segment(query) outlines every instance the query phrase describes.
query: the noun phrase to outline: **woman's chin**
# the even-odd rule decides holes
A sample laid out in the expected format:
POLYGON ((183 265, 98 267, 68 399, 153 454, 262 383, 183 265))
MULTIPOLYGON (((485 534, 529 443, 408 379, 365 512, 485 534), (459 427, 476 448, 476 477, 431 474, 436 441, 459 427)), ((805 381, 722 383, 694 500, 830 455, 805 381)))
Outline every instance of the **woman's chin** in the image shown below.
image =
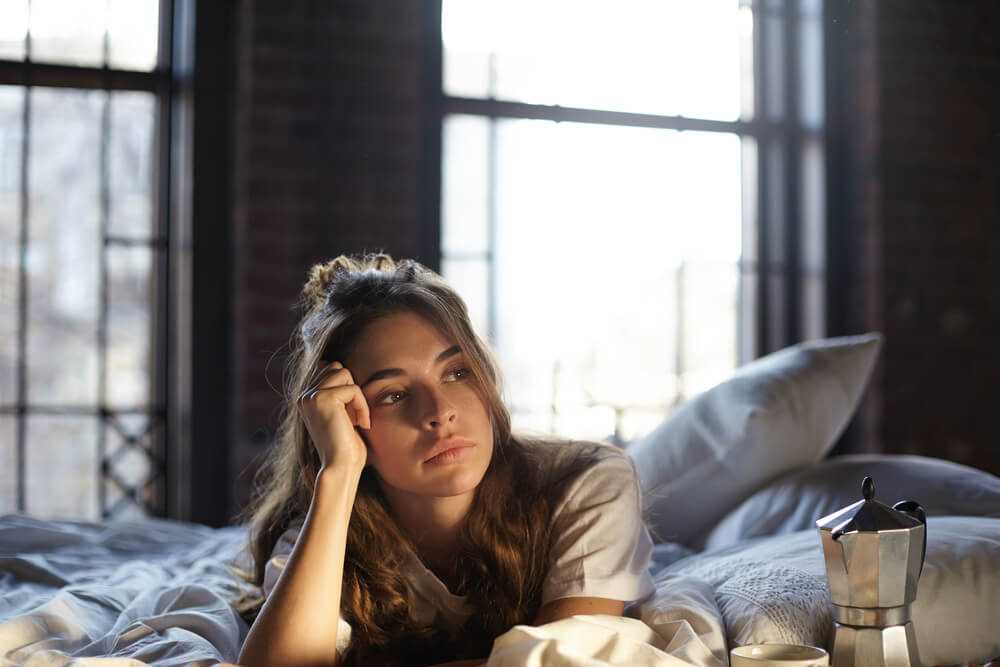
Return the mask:
POLYGON ((450 497, 461 496, 473 493, 481 481, 482 475, 463 471, 465 474, 459 474, 450 479, 442 480, 431 485, 427 495, 438 497, 450 497))

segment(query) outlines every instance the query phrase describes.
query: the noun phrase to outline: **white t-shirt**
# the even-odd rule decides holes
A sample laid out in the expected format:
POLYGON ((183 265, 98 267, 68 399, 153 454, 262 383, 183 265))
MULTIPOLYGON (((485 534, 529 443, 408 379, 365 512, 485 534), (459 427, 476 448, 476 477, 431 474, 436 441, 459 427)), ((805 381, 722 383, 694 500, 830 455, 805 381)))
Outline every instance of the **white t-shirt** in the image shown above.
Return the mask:
MULTIPOLYGON (((653 592, 653 584, 649 571, 652 543, 642 519, 639 487, 631 460, 621 450, 609 450, 610 454, 584 471, 568 486, 564 497, 554 509, 551 554, 552 564, 543 583, 541 604, 566 597, 597 597, 628 602, 641 601, 653 592)), ((401 568, 411 587, 410 616, 418 623, 456 629, 462 626, 473 610, 464 597, 452 594, 441 580, 421 562, 414 553, 401 568)), ((301 529, 301 521, 291 525, 280 537, 265 568, 263 591, 265 596, 270 595, 286 563, 301 529)), ((337 648, 341 652, 345 651, 350 639, 350 625, 341 618, 339 622, 337 648)))

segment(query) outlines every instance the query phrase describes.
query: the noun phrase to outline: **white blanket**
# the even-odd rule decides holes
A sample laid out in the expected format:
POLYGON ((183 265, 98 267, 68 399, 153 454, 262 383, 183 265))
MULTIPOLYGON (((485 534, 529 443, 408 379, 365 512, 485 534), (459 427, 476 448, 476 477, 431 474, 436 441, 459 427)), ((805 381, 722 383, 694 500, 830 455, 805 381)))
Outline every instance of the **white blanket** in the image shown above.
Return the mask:
POLYGON ((72 665, 206 665, 235 660, 248 628, 230 605, 239 588, 229 566, 245 543, 245 532, 238 528, 214 530, 201 526, 161 520, 107 524, 43 521, 20 516, 0 517, 0 659, 0 665, 32 667, 72 665))
POLYGON ((628 665, 632 667, 672 667, 695 665, 699 667, 726 667, 728 662, 724 629, 711 589, 703 581, 675 574, 669 574, 655 578, 656 590, 653 596, 631 611, 635 618, 606 616, 577 616, 541 626, 517 626, 495 640, 487 667, 593 667, 611 665, 628 665))
POLYGON ((717 667, 721 664, 710 653, 704 652, 704 645, 686 622, 674 623, 663 635, 638 619, 609 616, 575 616, 541 626, 517 626, 496 639, 486 667, 601 667, 609 665, 628 665, 632 667, 688 667, 693 664, 717 667), (684 658, 694 646, 709 660, 692 663, 684 658))
MULTIPOLYGON (((244 528, 210 529, 204 526, 161 520, 107 524, 39 520, 20 516, 0 517, 0 666, 17 667, 80 665, 209 665, 236 660, 248 628, 231 606, 240 586, 230 567, 246 543, 244 528)), ((751 540, 702 554, 658 545, 655 596, 629 612, 631 617, 575 617, 536 628, 519 625, 497 639, 488 665, 546 667, 610 665, 726 667, 728 646, 746 642, 777 641, 824 644, 831 624, 820 550, 815 529, 751 540)), ((951 664, 972 659, 982 662, 1000 653, 1000 517, 932 517, 928 522, 927 559, 912 614, 924 664, 951 664)))
MULTIPOLYGON (((160 520, 108 524, 40 520, 11 514, 0 519, 0 663, 8 667, 61 667, 71 665, 209 665, 236 660, 248 627, 230 605, 240 589, 230 567, 245 544, 245 531, 240 528, 210 529, 203 526, 160 520)), ((518 626, 498 639, 490 665, 608 665, 670 666, 680 664, 719 667, 725 648, 720 616, 705 585, 673 576, 668 599, 658 595, 634 611, 638 618, 578 617, 536 628, 518 626)))

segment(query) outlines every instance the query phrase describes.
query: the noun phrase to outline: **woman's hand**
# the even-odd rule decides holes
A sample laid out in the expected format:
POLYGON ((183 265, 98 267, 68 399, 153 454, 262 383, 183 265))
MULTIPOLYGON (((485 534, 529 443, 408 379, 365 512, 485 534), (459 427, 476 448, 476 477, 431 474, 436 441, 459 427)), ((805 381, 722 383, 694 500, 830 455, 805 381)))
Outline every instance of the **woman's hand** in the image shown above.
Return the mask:
POLYGON ((367 459, 366 445, 355 427, 371 429, 369 407, 360 387, 356 385, 350 371, 337 361, 329 363, 322 362, 316 370, 308 388, 298 398, 296 404, 319 456, 322 467, 349 466, 358 469, 363 468, 367 459))

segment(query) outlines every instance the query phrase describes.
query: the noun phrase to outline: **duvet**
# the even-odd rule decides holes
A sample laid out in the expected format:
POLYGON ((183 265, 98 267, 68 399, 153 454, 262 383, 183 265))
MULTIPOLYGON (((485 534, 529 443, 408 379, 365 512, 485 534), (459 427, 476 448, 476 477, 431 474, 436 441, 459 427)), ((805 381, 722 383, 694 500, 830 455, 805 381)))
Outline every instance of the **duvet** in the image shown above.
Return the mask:
MULTIPOLYGON (((629 611, 626 617, 577 617, 538 627, 518 626, 496 640, 489 665, 728 665, 728 648, 748 643, 783 642, 827 645, 832 627, 824 568, 815 519, 856 500, 858 482, 865 473, 882 479, 887 502, 900 492, 921 502, 929 514, 926 561, 912 612, 921 658, 928 665, 986 660, 1000 653, 1000 479, 954 464, 916 457, 864 456, 828 460, 783 476, 754 493, 712 526, 700 544, 661 541, 654 553, 655 594, 629 611)), ((89 665, 206 665, 235 661, 248 627, 230 605, 243 587, 231 569, 246 543, 242 527, 215 528, 157 519, 108 523, 44 520, 9 514, 0 518, 0 656, 6 666, 89 665)))

